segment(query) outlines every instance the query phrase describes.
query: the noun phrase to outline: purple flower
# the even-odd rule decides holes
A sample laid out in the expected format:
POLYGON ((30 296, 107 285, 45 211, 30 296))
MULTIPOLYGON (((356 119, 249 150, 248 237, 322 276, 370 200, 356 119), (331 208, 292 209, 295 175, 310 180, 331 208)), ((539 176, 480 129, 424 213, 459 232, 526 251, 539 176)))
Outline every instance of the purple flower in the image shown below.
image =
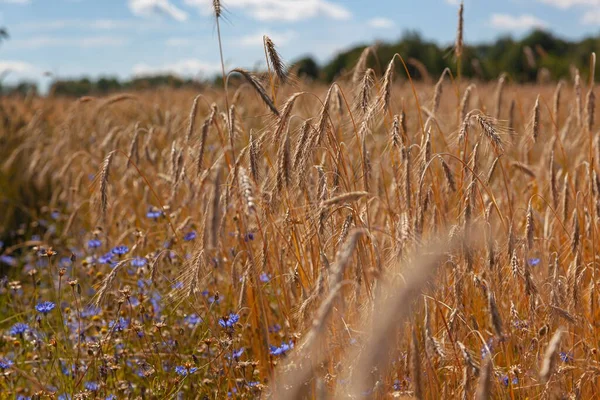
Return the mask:
POLYGON ((176 281, 172 286, 172 289, 178 290, 176 289, 182 289, 184 287, 184 283, 180 281, 176 281))
POLYGON ((572 352, 567 353, 565 352, 560 352, 559 354, 560 358, 563 363, 568 363, 572 362, 574 357, 572 352))
POLYGON ((119 332, 124 330, 128 328, 129 324, 128 320, 127 320, 121 316, 117 321, 110 321, 108 327, 109 325, 109 329, 114 327, 115 331, 119 332))
POLYGON ((55 304, 53 302, 49 301, 45 301, 38 303, 35 307, 36 310, 41 313, 46 314, 53 310, 55 308, 55 304))
POLYGON ((100 314, 102 310, 100 307, 96 307, 92 305, 89 305, 83 309, 81 313, 81 317, 87 318, 100 314))
POLYGON ((160 218, 163 214, 164 213, 160 210, 156 208, 152 207, 150 207, 146 215, 147 217, 147 218, 156 220, 156 219, 160 218))
POLYGON ((259 277, 260 281, 265 283, 270 281, 271 278, 270 275, 264 272, 262 272, 259 277))
POLYGON ((291 341, 288 343, 283 342, 280 347, 270 346, 270 354, 276 356, 285 355, 289 350, 293 349, 294 345, 291 341))
POLYGON ((528 260, 529 265, 531 266, 535 266, 539 264, 541 260, 539 259, 541 258, 532 258, 528 260))
POLYGON ((197 371, 197 368, 195 367, 188 368, 184 366, 177 366, 175 367, 175 371, 178 375, 182 376, 186 376, 189 374, 191 374, 197 371))
POLYGON ((481 349, 481 358, 484 359, 489 355, 491 355, 491 353, 493 349, 493 339, 491 339, 487 341, 487 342, 481 349))
POLYGON ((94 238, 95 239, 90 239, 88 242, 88 248, 90 249, 94 249, 99 248, 102 244, 101 240, 94 238))
POLYGON ((241 356, 244 352, 245 349, 243 347, 238 350, 234 350, 231 355, 231 356, 228 357, 228 359, 233 359, 237 361, 238 361, 241 356))
POLYGON ((14 336, 22 334, 30 330, 30 327, 25 323, 16 323, 10 328, 9 333, 14 336))
POLYGON ((246 234, 244 239, 246 242, 249 241, 253 241, 254 239, 254 233, 250 232, 246 234))
POLYGON ((98 261, 102 264, 111 264, 112 262, 113 253, 111 253, 109 252, 99 257, 98 261))
POLYGON ((5 358, 0 358, 0 369, 4 370, 10 368, 14 363, 13 361, 5 358))
POLYGON ((195 239, 196 239, 197 235, 198 234, 194 231, 189 231, 191 232, 186 233, 183 238, 184 241, 191 241, 195 239))
POLYGON ((229 316, 225 316, 222 318, 220 318, 218 322, 221 327, 226 328, 232 328, 239 320, 239 315, 235 313, 230 313, 229 316))
POLYGON ((123 245, 120 245, 115 247, 110 251, 114 254, 120 256, 127 254, 129 252, 129 248, 127 246, 123 245))
POLYGON ((147 266, 147 259, 144 257, 136 257, 131 261, 131 265, 134 267, 139 268, 144 267, 146 264, 147 266))
MULTIPOLYGON (((501 381, 504 386, 508 386, 509 384, 509 379, 508 375, 503 375, 505 376, 501 377, 501 381)), ((513 385, 517 385, 518 383, 518 379, 517 377, 513 377, 512 381, 511 381, 513 385)))
POLYGON ((14 257, 7 255, 0 255, 0 263, 6 264, 7 265, 11 267, 15 267, 17 265, 17 261, 14 257))
POLYGON ((198 315, 194 313, 189 315, 184 318, 184 323, 191 328, 192 327, 196 326, 197 324, 202 322, 202 318, 198 316, 198 315))
POLYGON ((59 265, 64 268, 66 268, 72 265, 72 262, 70 257, 61 257, 61 259, 59 261, 59 265))
POLYGON ((85 388, 86 389, 93 392, 97 392, 98 391, 100 387, 98 383, 97 382, 87 381, 89 382, 85 382, 84 386, 85 388))

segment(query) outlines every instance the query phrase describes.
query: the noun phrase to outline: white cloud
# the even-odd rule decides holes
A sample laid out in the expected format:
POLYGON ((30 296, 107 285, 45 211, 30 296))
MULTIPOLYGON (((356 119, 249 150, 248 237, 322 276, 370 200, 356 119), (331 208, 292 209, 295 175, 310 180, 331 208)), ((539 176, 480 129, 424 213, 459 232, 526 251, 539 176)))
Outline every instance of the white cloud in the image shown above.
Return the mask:
POLYGON ((537 0, 538 2, 549 5, 557 7, 562 9, 566 9, 575 6, 600 6, 600 0, 537 0))
POLYGON ((205 76, 214 74, 220 71, 220 64, 213 64, 197 59, 187 59, 159 66, 153 66, 146 64, 138 64, 134 66, 132 71, 134 75, 140 76, 162 74, 169 73, 181 76, 195 76, 200 75, 205 76))
POLYGON ((6 43, 7 46, 18 48, 26 48, 33 49, 45 47, 73 47, 86 48, 112 46, 121 46, 127 43, 127 39, 123 37, 107 36, 73 37, 61 37, 39 36, 29 38, 13 40, 6 43))
POLYGON ((367 23, 370 27, 375 28, 387 29, 395 27, 395 23, 390 19, 382 17, 376 17, 378 18, 373 18, 367 21, 367 23))
POLYGON ((445 2, 451 5, 459 6, 462 0, 445 0, 445 2))
POLYGON ((169 17, 178 21, 185 21, 188 17, 187 13, 174 5, 168 0, 128 0, 129 7, 133 14, 139 16, 147 16, 160 15, 169 17))
POLYGON ((101 19, 96 20, 74 19, 67 19, 63 20, 53 20, 29 22, 22 23, 18 28, 30 31, 43 31, 41 30, 52 31, 61 30, 70 28, 83 29, 105 30, 109 30, 134 27, 140 26, 140 21, 136 20, 123 20, 101 19))
MULTIPOLYGON (((88 26, 94 29, 104 30, 108 30, 122 28, 131 26, 131 21, 121 20, 117 20, 101 19, 99 20, 90 21, 88 26)), ((81 22, 87 23, 87 21, 83 21, 81 22)))
MULTIPOLYGON (((227 9, 240 9, 244 10, 255 19, 266 21, 281 21, 292 22, 322 16, 333 19, 340 20, 348 20, 351 16, 350 12, 347 8, 328 0, 229 0, 224 4, 227 9)), ((212 5, 212 0, 184 0, 185 4, 199 7, 204 13, 210 13, 212 5)))
POLYGON ((235 42, 243 46, 263 46, 263 36, 266 35, 273 41, 275 45, 280 47, 284 46, 297 36, 295 32, 291 31, 281 33, 269 32, 259 32, 241 37, 241 38, 235 42))
POLYGON ((5 61, 0 61, 0 76, 9 78, 6 80, 11 80, 39 78, 43 71, 34 65, 27 62, 15 60, 7 60, 5 61))
POLYGON ((10 61, 0 61, 0 71, 4 72, 5 71, 9 71, 21 74, 32 74, 40 71, 32 64, 22 61, 8 60, 10 61))
POLYGON ((582 23, 588 25, 600 25, 600 9, 593 9, 584 13, 584 14, 581 20, 582 23))
POLYGON ((31 2, 31 0, 0 0, 0 3, 17 4, 23 5, 32 3, 31 2))
POLYGON ((170 47, 186 47, 194 45, 199 43, 198 39, 194 39, 186 37, 171 37, 171 38, 166 39, 165 44, 170 47))
POLYGON ((492 26, 499 29, 508 30, 525 30, 533 28, 545 28, 548 24, 544 21, 536 17, 530 15, 526 15, 514 16, 506 14, 493 14, 490 21, 492 26))

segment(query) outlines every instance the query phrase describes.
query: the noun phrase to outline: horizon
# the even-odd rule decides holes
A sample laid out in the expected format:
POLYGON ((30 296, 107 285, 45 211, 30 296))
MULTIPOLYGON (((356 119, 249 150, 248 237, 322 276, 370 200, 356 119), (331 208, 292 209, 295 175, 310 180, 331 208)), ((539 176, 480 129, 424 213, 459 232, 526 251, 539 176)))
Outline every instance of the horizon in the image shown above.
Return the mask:
MULTIPOLYGON (((10 38, 0 44, 0 71, 10 70, 3 81, 10 85, 25 81, 36 83, 44 92, 52 81, 85 78, 115 77, 121 81, 140 76, 171 74, 186 78, 210 78, 220 71, 214 19, 210 13, 209 0, 107 0, 101 5, 90 0, 57 0, 52 3, 39 0, 0 0, 0 25, 7 28, 10 38)), ((453 44, 457 21, 458 0, 424 0, 408 11, 396 2, 385 0, 370 8, 360 1, 318 0, 270 0, 266 3, 253 0, 232 0, 224 2, 227 11, 221 28, 226 66, 254 69, 263 67, 262 35, 270 36, 287 63, 309 55, 321 65, 347 49, 376 41, 395 42, 408 32, 418 32, 423 39, 443 46, 453 44)), ((475 45, 493 42, 501 37, 521 38, 536 29, 542 29, 560 38, 571 41, 598 36, 600 24, 600 0, 536 0, 528 2, 521 0, 485 5, 479 0, 466 0, 465 5, 465 43, 475 45)))

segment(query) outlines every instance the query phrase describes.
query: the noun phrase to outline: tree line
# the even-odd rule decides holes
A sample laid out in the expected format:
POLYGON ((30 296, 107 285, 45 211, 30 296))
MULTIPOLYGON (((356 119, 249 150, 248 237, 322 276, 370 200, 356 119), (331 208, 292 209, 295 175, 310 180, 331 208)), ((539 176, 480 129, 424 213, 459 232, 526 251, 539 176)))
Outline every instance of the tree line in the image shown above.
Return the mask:
MULTIPOLYGON (((571 77, 574 68, 578 68, 584 77, 589 75, 589 62, 590 54, 600 47, 600 36, 590 37, 577 41, 569 41, 542 30, 535 30, 519 40, 508 36, 499 38, 492 43, 465 46, 461 62, 461 76, 485 81, 495 79, 505 72, 513 81, 520 83, 557 80, 571 77)), ((374 56, 369 57, 369 66, 381 74, 389 61, 398 52, 406 62, 406 67, 414 79, 429 81, 440 75, 445 67, 450 67, 453 73, 457 73, 457 64, 451 46, 442 46, 432 41, 425 40, 418 32, 407 32, 394 42, 381 42, 370 45, 374 56)), ((220 77, 204 80, 186 79, 171 75, 156 75, 122 80, 112 77, 69 79, 57 79, 50 86, 49 93, 55 95, 73 96, 98 95, 125 90, 150 89, 158 87, 200 87, 219 83, 220 77)), ((342 78, 352 70, 366 45, 360 45, 340 53, 324 65, 320 65, 311 57, 305 57, 292 62, 289 66, 294 74, 305 79, 326 83, 342 78)), ((12 86, 3 86, 0 80, 0 93, 37 93, 36 83, 25 82, 12 86)), ((402 64, 396 63, 397 73, 405 74, 402 64)))

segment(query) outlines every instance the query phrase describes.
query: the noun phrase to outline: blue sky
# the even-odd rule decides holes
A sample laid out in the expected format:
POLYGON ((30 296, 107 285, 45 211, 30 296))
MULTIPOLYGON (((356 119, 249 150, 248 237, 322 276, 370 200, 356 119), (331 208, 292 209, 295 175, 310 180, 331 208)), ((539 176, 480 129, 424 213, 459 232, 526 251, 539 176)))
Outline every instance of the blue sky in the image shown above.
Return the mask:
MULTIPOLYGON (((210 14, 211 0, 0 0, 0 25, 8 28, 11 38, 0 46, 0 71, 10 70, 5 79, 9 82, 25 79, 34 80, 44 85, 50 80, 49 74, 60 77, 97 76, 103 75, 123 78, 152 73, 171 72, 186 76, 208 76, 218 70, 218 52, 215 23, 210 14)), ((263 34, 269 34, 287 61, 309 54, 324 63, 336 53, 352 45, 371 42, 376 39, 395 40, 406 30, 418 30, 427 38, 448 45, 454 41, 459 0, 221 0, 226 9, 222 32, 226 63, 229 67, 238 66, 250 68, 264 63, 264 54, 261 47, 263 34)), ((518 37, 535 27, 546 27, 562 37, 577 38, 600 33, 600 0, 465 0, 465 40, 471 43, 489 41, 506 33, 518 37)))

